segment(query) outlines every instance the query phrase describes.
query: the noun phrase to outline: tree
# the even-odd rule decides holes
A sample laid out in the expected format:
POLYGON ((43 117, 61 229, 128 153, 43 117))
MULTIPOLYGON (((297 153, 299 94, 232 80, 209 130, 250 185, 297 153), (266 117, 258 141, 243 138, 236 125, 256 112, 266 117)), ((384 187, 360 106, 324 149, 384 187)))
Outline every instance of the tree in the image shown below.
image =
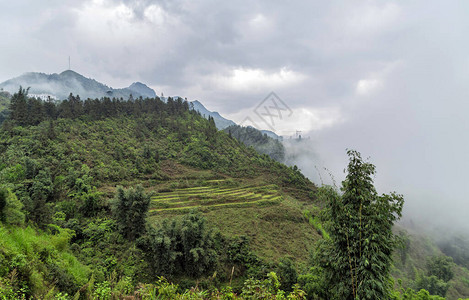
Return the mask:
POLYGON ((10 112, 11 110, 10 118, 15 121, 20 125, 27 125, 28 121, 28 112, 27 97, 29 90, 29 86, 27 89, 23 89, 20 85, 18 92, 13 94, 10 104, 10 112))
POLYGON ((422 273, 417 273, 416 278, 414 283, 414 287, 418 290, 424 290, 428 291, 429 294, 433 295, 437 295, 443 297, 445 296, 449 288, 449 283, 448 283, 434 275, 428 276, 427 276, 422 273))
POLYGON ((164 220, 161 226, 157 228, 149 228, 148 234, 139 240, 139 245, 146 252, 149 263, 156 274, 170 275, 184 275, 196 278, 203 275, 211 274, 216 269, 218 257, 216 249, 216 245, 220 243, 221 237, 213 231, 205 226, 206 219, 199 213, 193 211, 179 219, 164 220))
POLYGON ((192 212, 184 216, 181 223, 181 236, 183 259, 183 269, 190 275, 195 277, 209 273, 216 267, 217 254, 215 248, 215 242, 216 238, 213 231, 206 228, 206 220, 200 213, 192 212))
POLYGON ((50 199, 53 189, 53 185, 49 170, 40 170, 36 176, 35 176, 29 192, 30 192, 30 198, 31 202, 29 207, 29 213, 28 218, 34 221, 38 226, 42 228, 49 224, 51 220, 51 212, 48 203, 50 199))
POLYGON ((150 202, 150 196, 144 193, 144 188, 139 184, 135 189, 131 188, 124 190, 120 185, 117 190, 114 206, 115 217, 122 235, 129 240, 134 240, 141 236, 145 232, 146 226, 146 216, 150 202))
POLYGON ((21 202, 11 190, 7 188, 0 188, 0 221, 6 224, 13 225, 22 225, 25 220, 25 216, 23 212, 22 213, 23 205, 21 202))
POLYGON ((327 202, 328 207, 325 211, 326 222, 325 227, 331 237, 319 242, 319 248, 316 254, 318 262, 323 269, 326 283, 331 293, 330 298, 343 299, 389 299, 392 288, 389 274, 392 261, 392 252, 398 245, 398 240, 392 231, 393 223, 402 216, 403 197, 394 193, 386 195, 379 196, 374 188, 372 177, 375 173, 375 166, 362 160, 360 153, 348 149, 349 162, 346 179, 342 182, 341 195, 332 187, 322 187, 320 193, 327 202))
POLYGON ((452 258, 448 256, 442 255, 438 255, 440 256, 435 256, 430 259, 427 264, 428 273, 429 277, 433 275, 446 282, 450 281, 454 276, 453 267, 454 263, 452 258))
POLYGON ((277 274, 279 275, 279 279, 282 287, 284 291, 288 292, 292 291, 293 286, 297 283, 298 279, 298 275, 293 260, 289 257, 283 257, 285 258, 281 258, 277 268, 277 274))

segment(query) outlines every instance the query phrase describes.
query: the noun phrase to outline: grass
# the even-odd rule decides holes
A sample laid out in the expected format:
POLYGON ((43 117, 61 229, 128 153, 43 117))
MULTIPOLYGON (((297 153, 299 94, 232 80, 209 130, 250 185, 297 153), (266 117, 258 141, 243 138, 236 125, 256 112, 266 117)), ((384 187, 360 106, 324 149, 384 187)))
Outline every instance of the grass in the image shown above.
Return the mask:
POLYGON ((70 274, 77 285, 82 286, 87 282, 91 273, 89 268, 78 261, 76 257, 68 250, 69 241, 72 236, 71 232, 65 229, 59 229, 58 233, 54 234, 44 233, 31 227, 22 228, 18 227, 9 228, 0 226, 0 259, 0 267, 3 276, 9 276, 8 274, 12 272, 18 272, 24 276, 23 280, 27 281, 29 286, 39 293, 45 293, 55 285, 55 282, 47 282, 44 277, 48 270, 51 260, 66 273, 70 274), (24 272, 21 270, 30 270, 30 272, 24 272))
POLYGON ((216 228, 229 237, 247 236, 251 242, 252 250, 266 261, 276 261, 285 256, 291 256, 297 258, 299 262, 308 262, 314 241, 321 237, 311 225, 301 212, 305 209, 311 209, 313 204, 309 201, 301 201, 282 191, 279 187, 259 178, 255 178, 251 180, 234 180, 230 178, 218 179, 206 179, 208 174, 204 174, 204 178, 200 179, 193 175, 192 180, 184 180, 184 186, 180 188, 167 188, 163 183, 152 188, 153 191, 165 191, 154 194, 150 208, 149 221, 154 224, 159 223, 166 218, 171 218, 186 213, 195 208, 204 214, 208 221, 209 226, 216 228))
POLYGON ((258 185, 251 185, 239 187, 232 187, 229 181, 227 185, 223 185, 224 180, 218 179, 216 180, 209 180, 204 183, 209 185, 182 188, 175 189, 171 191, 162 192, 152 197, 152 203, 150 209, 150 213, 177 211, 181 212, 194 208, 213 209, 232 206, 235 207, 244 207, 252 205, 273 205, 281 202, 282 198, 277 186, 272 184, 258 185), (216 185, 210 185, 212 183, 216 183, 216 185))

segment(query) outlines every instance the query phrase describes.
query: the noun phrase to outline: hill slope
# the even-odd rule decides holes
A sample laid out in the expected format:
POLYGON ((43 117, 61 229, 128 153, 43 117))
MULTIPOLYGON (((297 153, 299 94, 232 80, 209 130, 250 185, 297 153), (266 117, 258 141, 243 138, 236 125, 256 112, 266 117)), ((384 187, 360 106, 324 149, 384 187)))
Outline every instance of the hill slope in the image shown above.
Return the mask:
MULTIPOLYGON (((184 219, 188 210, 195 207, 207 220, 207 228, 221 232, 222 236, 214 235, 218 263, 207 270, 218 272, 221 282, 229 280, 231 268, 236 265, 233 281, 241 284, 248 274, 260 276, 286 255, 294 255, 299 263, 307 263, 313 242, 320 236, 302 215, 302 209, 312 210, 317 204, 314 199, 315 186, 298 171, 281 164, 264 155, 260 155, 216 128, 214 123, 189 110, 188 104, 170 99, 165 103, 157 99, 127 101, 83 101, 74 98, 55 104, 51 114, 46 113, 46 106, 52 104, 33 100, 37 111, 45 113, 33 122, 27 118, 33 114, 12 111, 12 120, 5 122, 0 133, 0 189, 10 190, 22 202, 27 221, 45 230, 51 225, 75 232, 71 242, 73 255, 96 275, 99 282, 115 273, 119 278, 128 276, 138 281, 153 281, 156 275, 166 274, 174 279, 194 274, 176 273, 152 267, 154 261, 146 247, 157 247, 144 241, 126 241, 120 234, 120 221, 111 213, 118 184, 127 188, 143 185, 145 193, 151 196, 149 224, 160 231, 165 219, 174 220, 184 219), (241 250, 242 255, 228 256, 241 250), (24 126, 16 126, 20 119, 24 126)), ((48 286, 55 280, 64 285, 69 282, 67 291, 76 291, 81 283, 75 282, 71 275, 59 278, 57 274, 68 274, 65 267, 55 273, 53 266, 45 265, 43 285, 48 286)), ((32 279, 29 273, 22 273, 22 281, 31 285, 32 279)), ((48 262, 39 258, 40 264, 48 262)), ((0 254, 5 250, 0 246, 0 254)), ((145 237, 152 240, 151 234, 145 237)))

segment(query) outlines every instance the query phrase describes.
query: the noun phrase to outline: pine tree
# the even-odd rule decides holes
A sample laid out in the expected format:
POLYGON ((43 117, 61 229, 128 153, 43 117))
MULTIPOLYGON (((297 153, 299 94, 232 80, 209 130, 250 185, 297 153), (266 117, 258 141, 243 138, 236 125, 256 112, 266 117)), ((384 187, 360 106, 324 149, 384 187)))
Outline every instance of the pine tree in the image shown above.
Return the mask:
POLYGON ((13 94, 10 104, 10 109, 11 113, 10 118, 15 121, 20 125, 27 125, 28 121, 28 112, 27 97, 29 89, 30 88, 24 89, 20 86, 18 92, 13 94))

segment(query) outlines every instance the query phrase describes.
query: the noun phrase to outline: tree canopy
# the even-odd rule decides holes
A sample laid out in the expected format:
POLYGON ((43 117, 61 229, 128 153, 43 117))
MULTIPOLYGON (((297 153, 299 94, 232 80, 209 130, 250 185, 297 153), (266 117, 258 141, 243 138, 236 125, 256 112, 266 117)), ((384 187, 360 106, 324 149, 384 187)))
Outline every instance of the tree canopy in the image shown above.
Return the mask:
POLYGON ((392 253, 397 244, 397 239, 392 230, 393 224, 401 215, 403 204, 403 196, 393 193, 386 195, 378 195, 374 187, 372 177, 375 173, 375 166, 370 163, 363 161, 359 152, 348 149, 349 161, 346 178, 342 183, 341 194, 335 189, 331 187, 322 188, 321 193, 327 202, 328 207, 325 211, 327 221, 325 227, 331 237, 321 242, 318 251, 318 260, 324 271, 325 278, 331 294, 330 297, 336 299, 389 299, 392 289, 390 278, 390 269, 392 261, 392 253))

